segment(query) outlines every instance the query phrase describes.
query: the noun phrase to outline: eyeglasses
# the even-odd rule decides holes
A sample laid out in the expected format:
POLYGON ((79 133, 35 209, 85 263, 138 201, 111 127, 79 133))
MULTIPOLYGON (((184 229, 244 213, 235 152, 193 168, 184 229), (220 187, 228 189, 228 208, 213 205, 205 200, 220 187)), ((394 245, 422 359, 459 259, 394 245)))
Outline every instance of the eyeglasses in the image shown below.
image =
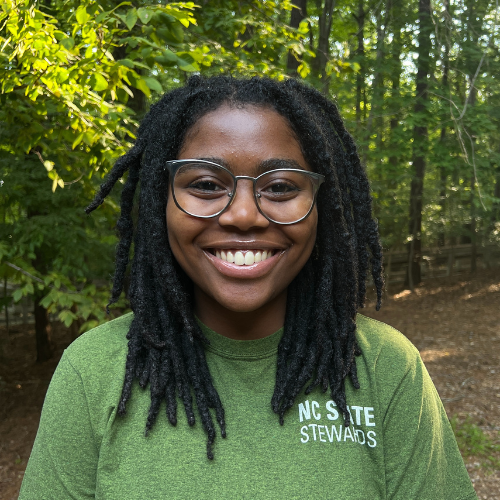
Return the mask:
POLYGON ((170 176, 171 188, 174 200, 178 208, 189 215, 201 218, 213 218, 223 213, 235 199, 237 182, 241 179, 251 180, 253 184, 253 191, 255 202, 260 213, 269 221, 279 224, 294 224, 306 218, 311 212, 315 203, 318 190, 325 179, 323 175, 299 169, 280 168, 263 173, 257 177, 243 176, 235 176, 226 168, 211 161, 187 159, 170 161, 165 164, 170 176))

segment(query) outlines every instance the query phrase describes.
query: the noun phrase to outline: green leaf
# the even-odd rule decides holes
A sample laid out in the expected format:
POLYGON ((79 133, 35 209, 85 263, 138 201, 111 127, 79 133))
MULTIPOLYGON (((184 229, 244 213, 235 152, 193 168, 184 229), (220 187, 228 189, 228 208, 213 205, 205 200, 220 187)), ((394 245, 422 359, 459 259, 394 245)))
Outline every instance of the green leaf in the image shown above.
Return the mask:
POLYGON ((199 71, 199 67, 197 67, 193 66, 195 65, 183 63, 185 64, 179 64, 179 69, 186 72, 194 72, 199 71))
POLYGON ((134 61, 133 61, 129 59, 120 59, 118 62, 123 65, 129 68, 133 69, 134 67, 134 61))
POLYGON ((155 57, 155 61, 163 66, 172 66, 176 64, 177 64, 178 58, 176 54, 170 50, 168 49, 167 49, 162 52, 162 55, 155 57))
POLYGON ((140 90, 149 98, 151 94, 149 86, 147 84, 144 79, 138 79, 135 83, 135 87, 140 90))
POLYGON ((157 36, 164 40, 175 43, 182 43, 184 39, 184 32, 182 26, 178 23, 170 24, 170 25, 158 28, 156 31, 157 36))
POLYGON ((43 307, 47 309, 51 304, 52 302, 52 298, 50 294, 46 296, 40 301, 40 303, 43 307))
POLYGON ((80 133, 76 138, 73 143, 72 145, 72 149, 74 149, 81 143, 83 139, 84 133, 80 133))
POLYGON ((109 12, 101 12, 96 18, 96 22, 99 24, 109 15, 109 12))
POLYGON ((22 289, 19 289, 15 290, 12 296, 13 300, 16 302, 17 302, 22 298, 23 294, 23 293, 22 289))
POLYGON ((178 66, 182 71, 189 72, 199 71, 199 67, 198 65, 188 53, 183 53, 183 57, 178 57, 178 66))
POLYGON ((90 83, 91 87, 96 91, 100 91, 104 90, 108 88, 108 84, 105 78, 99 73, 95 73, 91 76, 90 83))
POLYGON ((48 160, 45 160, 43 164, 48 172, 52 171, 52 170, 54 167, 55 163, 48 160))
POLYGON ((69 73, 66 69, 62 68, 60 68, 56 76, 56 82, 60 84, 65 82, 69 77, 69 73))
POLYGON ((155 14, 156 20, 158 25, 175 23, 177 19, 173 16, 164 12, 160 11, 155 14))
POLYGON ((146 25, 149 23, 153 16, 151 10, 144 8, 140 8, 137 10, 137 14, 142 23, 146 25))
POLYGON ((299 65, 298 69, 297 67, 297 72, 301 77, 302 78, 306 78, 310 71, 309 66, 303 63, 299 65))
POLYGON ((87 145, 92 146, 92 145, 94 141, 94 134, 92 131, 88 130, 83 135, 83 140, 87 145))
POLYGON ((60 43, 65 49, 70 50, 74 47, 75 43, 74 39, 72 37, 68 37, 63 39, 62 39, 60 43))
POLYGON ((54 39, 55 37, 56 39, 56 40, 60 41, 67 37, 67 36, 63 31, 57 30, 53 32, 54 39))
POLYGON ((88 21, 90 17, 87 12, 85 6, 81 6, 77 9, 76 14, 76 18, 79 24, 83 25, 88 21))
POLYGON ((163 93, 163 89, 159 81, 154 78, 150 77, 145 77, 144 80, 149 88, 159 93, 163 93))
POLYGON ((138 17, 136 9, 135 8, 128 11, 125 19, 125 23, 128 29, 131 30, 135 25, 137 21, 138 17))

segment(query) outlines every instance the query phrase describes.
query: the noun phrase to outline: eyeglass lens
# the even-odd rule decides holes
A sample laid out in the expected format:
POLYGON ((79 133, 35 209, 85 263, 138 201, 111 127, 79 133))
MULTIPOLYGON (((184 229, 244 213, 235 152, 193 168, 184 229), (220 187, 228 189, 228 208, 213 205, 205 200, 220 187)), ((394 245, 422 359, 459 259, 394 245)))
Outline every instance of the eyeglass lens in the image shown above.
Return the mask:
MULTIPOLYGON (((177 170, 173 185, 175 198, 181 208, 192 215, 207 217, 220 213, 230 203, 232 194, 235 188, 234 179, 228 171, 214 164, 189 163, 184 165, 177 170)), ((300 220, 308 214, 314 202, 316 188, 310 176, 305 172, 298 170, 279 170, 268 172, 257 179, 255 188, 259 209, 271 220, 282 223, 290 223, 300 220)))

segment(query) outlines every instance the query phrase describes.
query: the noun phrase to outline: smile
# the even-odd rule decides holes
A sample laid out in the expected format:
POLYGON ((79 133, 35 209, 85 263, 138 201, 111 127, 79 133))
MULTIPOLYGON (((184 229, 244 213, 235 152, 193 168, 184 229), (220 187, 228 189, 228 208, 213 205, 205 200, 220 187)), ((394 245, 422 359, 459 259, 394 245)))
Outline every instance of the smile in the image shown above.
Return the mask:
POLYGON ((217 258, 227 262, 236 264, 238 266, 250 266, 266 260, 274 255, 275 251, 273 250, 239 250, 219 249, 215 249, 210 252, 217 257, 217 258))
POLYGON ((269 273, 282 259, 286 253, 286 248, 274 249, 233 249, 212 247, 203 249, 204 255, 220 273, 230 278, 243 279, 251 279, 263 277, 269 273), (230 262, 232 258, 235 262, 230 262))

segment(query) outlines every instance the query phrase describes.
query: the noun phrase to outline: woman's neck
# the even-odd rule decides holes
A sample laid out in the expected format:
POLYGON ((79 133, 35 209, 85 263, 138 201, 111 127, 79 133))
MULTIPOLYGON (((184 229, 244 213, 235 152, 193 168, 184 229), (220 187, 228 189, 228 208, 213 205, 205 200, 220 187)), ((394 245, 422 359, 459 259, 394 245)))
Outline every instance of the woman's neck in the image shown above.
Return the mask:
POLYGON ((272 334, 281 328, 284 324, 286 308, 286 290, 278 296, 258 309, 253 311, 233 311, 222 306, 211 297, 195 286, 195 313, 199 320, 211 329, 219 334, 235 340, 253 340, 266 337, 272 334))

